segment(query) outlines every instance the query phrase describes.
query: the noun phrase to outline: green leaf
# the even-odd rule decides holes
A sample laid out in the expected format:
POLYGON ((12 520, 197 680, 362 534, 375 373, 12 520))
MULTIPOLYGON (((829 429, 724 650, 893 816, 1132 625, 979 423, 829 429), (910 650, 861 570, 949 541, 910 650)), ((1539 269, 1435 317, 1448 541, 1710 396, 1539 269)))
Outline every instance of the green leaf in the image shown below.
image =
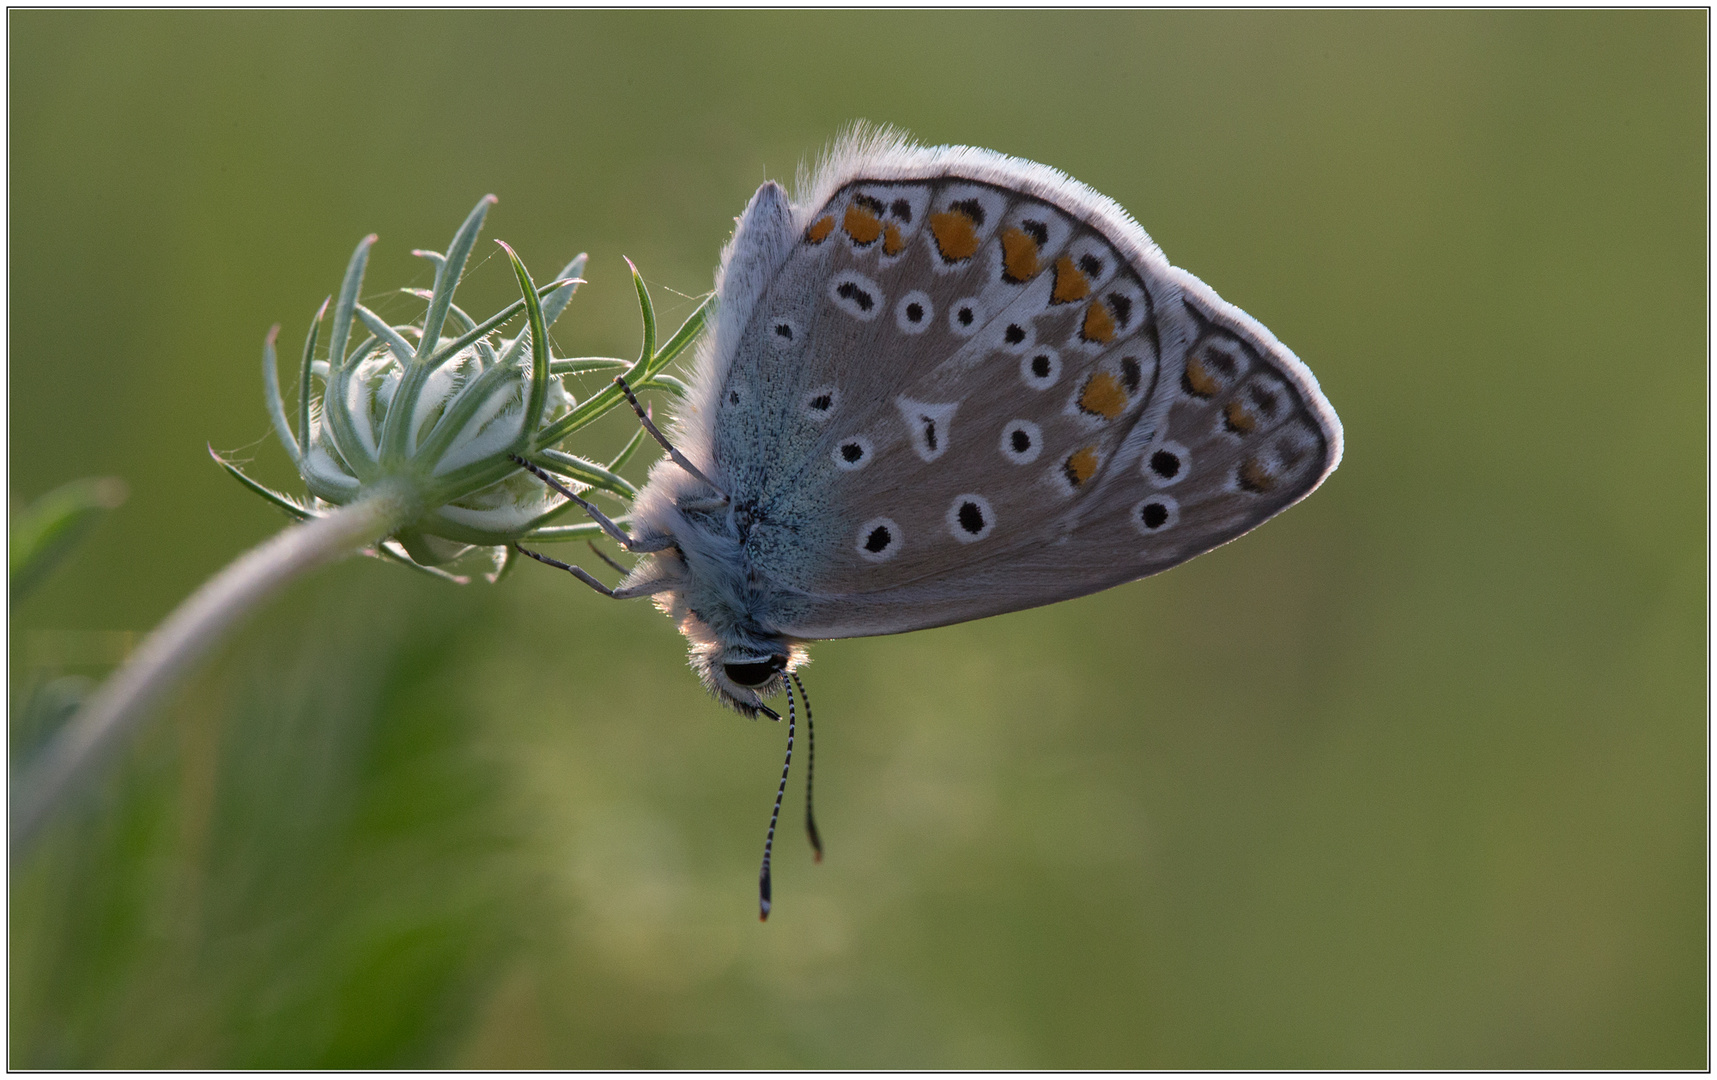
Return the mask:
POLYGON ((216 462, 243 485, 250 490, 297 520, 305 520, 317 516, 298 500, 289 495, 274 490, 263 485, 244 474, 239 468, 224 458, 210 447, 209 452, 216 462))
POLYGON ((689 387, 681 380, 675 377, 664 374, 658 374, 653 376, 641 386, 635 389, 639 392, 650 389, 664 389, 680 399, 686 399, 689 394, 689 387))
POLYGON ((361 240, 351 257, 336 303, 329 342, 329 360, 336 369, 345 366, 347 344, 354 310, 360 290, 370 248, 378 238, 373 232, 361 240))
POLYGON ((717 306, 717 297, 712 292, 693 312, 651 361, 648 374, 653 375, 675 359, 696 340, 697 336, 705 329, 717 306))
MULTIPOLYGON (((428 362, 430 370, 461 350, 512 318, 524 309, 524 300, 520 299, 513 302, 457 339, 439 348, 428 362)), ((567 285, 565 281, 555 281, 537 289, 536 293, 539 297, 567 285)))
MULTIPOLYGON (((359 361, 370 350, 368 346, 355 353, 355 361, 337 369, 323 386, 323 413, 336 450, 358 479, 364 481, 372 480, 376 474, 375 464, 356 429, 347 401, 348 387, 359 361)), ((369 344, 373 346, 378 340, 372 337, 369 344)))
POLYGON ((606 489, 629 500, 637 495, 637 490, 633 485, 607 468, 584 459, 549 447, 537 452, 532 458, 533 462, 549 471, 575 480, 590 487, 606 489))
POLYGON ((528 316, 532 342, 532 365, 529 397, 523 414, 524 422, 515 451, 527 448, 531 443, 533 434, 540 424, 546 402, 549 373, 549 350, 542 306, 532 279, 522 261, 511 247, 502 241, 496 241, 508 255, 518 280, 528 316))
POLYGON ((390 561, 435 578, 460 585, 469 584, 469 577, 455 574, 437 567, 425 566, 414 561, 396 541, 388 540, 365 550, 365 554, 369 554, 384 561, 390 561))
POLYGON ((275 324, 266 335, 263 353, 263 375, 265 398, 265 405, 278 438, 295 463, 302 457, 299 442, 294 436, 285 412, 279 383, 277 354, 275 344, 280 328, 279 324, 275 324))
MULTIPOLYGON (((630 366, 624 377, 634 386, 658 372, 690 346, 706 327, 715 310, 716 298, 712 293, 686 320, 659 352, 630 366)), ((536 440, 536 446, 551 446, 603 415, 623 399, 617 387, 611 384, 544 429, 536 440)), ((642 314, 646 321, 646 338, 654 340, 654 314, 641 278, 634 269, 635 286, 639 290, 642 314)))
POLYGON ((373 312, 362 305, 357 305, 356 312, 361 321, 403 361, 413 356, 413 348, 397 330, 373 312))
MULTIPOLYGON (((298 399, 298 441, 302 453, 309 453, 309 425, 312 375, 315 367, 314 353, 321 324, 332 297, 325 298, 314 318, 304 348, 298 399)), ((324 374, 324 385, 328 380, 324 374)))
POLYGON ((579 284, 583 283, 583 273, 588 260, 587 253, 580 253, 569 262, 555 277, 560 280, 569 282, 546 296, 543 301, 544 324, 552 327, 569 304, 579 284))
POLYGON ((127 496, 126 486, 116 477, 76 479, 37 498, 27 509, 14 515, 9 532, 9 580, 11 601, 15 603, 34 588, 89 532, 105 513, 121 504, 127 496))
POLYGON ((615 358, 589 357, 574 358, 551 360, 550 367, 551 374, 583 374, 592 372, 623 369, 631 366, 630 362, 615 358))
POLYGON ((429 434, 419 445, 416 456, 433 472, 434 466, 477 411, 497 388, 497 384, 519 377, 518 368, 496 363, 466 385, 444 411, 429 434))
MULTIPOLYGON (((449 303, 448 308, 448 316, 460 326, 462 333, 471 329, 475 326, 474 320, 456 304, 449 303)), ((433 297, 433 291, 407 287, 398 291, 429 302, 433 297)), ((418 251, 413 254, 424 254, 418 251)))
MULTIPOLYGON (((545 326, 552 327, 568 305, 578 285, 583 284, 582 274, 587 262, 587 254, 581 253, 565 266, 556 278, 567 283, 550 292, 538 294, 543 296, 543 319, 545 326)), ((508 348, 502 359, 509 364, 515 360, 526 338, 522 333, 508 348)))
POLYGON ((413 358, 418 361, 426 360, 433 351, 438 340, 453 296, 487 212, 498 201, 492 193, 480 199, 458 231, 449 247, 445 260, 437 268, 434 294, 422 324, 423 335, 419 351, 413 358))
MULTIPOLYGON (((591 522, 575 525, 541 527, 526 533, 520 538, 522 542, 558 542, 588 539, 605 535, 601 526, 591 522)), ((615 524, 625 528, 627 524, 626 519, 614 519, 615 524)))
POLYGON ((509 545, 499 545, 491 550, 495 568, 492 572, 485 573, 484 577, 491 584, 497 584, 509 575, 519 560, 515 556, 515 549, 509 545))
POLYGON ((653 304, 644 280, 634 264, 627 258, 627 262, 639 300, 643 325, 643 338, 638 365, 646 365, 655 357, 657 328, 653 304))

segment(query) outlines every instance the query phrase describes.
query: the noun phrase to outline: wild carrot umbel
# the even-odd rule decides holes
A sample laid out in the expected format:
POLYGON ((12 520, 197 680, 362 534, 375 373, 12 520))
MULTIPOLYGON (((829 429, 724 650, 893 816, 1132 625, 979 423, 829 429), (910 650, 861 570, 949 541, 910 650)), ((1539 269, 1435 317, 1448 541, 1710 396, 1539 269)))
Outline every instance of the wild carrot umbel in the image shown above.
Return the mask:
POLYGON ((300 498, 262 486, 212 449, 216 461, 241 483, 295 519, 293 526, 237 559, 179 606, 108 681, 91 694, 15 784, 11 837, 15 857, 68 794, 104 760, 227 630, 288 582, 317 567, 359 551, 460 583, 468 581, 444 566, 478 547, 492 556, 491 582, 507 569, 515 541, 549 542, 596 535, 596 524, 552 525, 571 506, 519 465, 520 459, 556 475, 581 495, 595 489, 627 501, 637 492, 618 472, 642 443, 642 430, 605 465, 561 450, 559 443, 624 400, 612 383, 580 403, 561 384, 565 375, 616 371, 636 390, 660 389, 683 396, 685 386, 663 369, 699 336, 713 303, 707 299, 665 343, 658 344, 654 308, 637 268, 631 268, 643 320, 643 346, 636 361, 605 357, 552 357, 548 334, 581 283, 586 256, 575 257, 550 284, 538 286, 513 250, 503 244, 522 296, 486 319, 473 319, 453 299, 494 196, 482 198, 456 233, 446 252, 416 251, 436 267, 432 290, 406 290, 428 302, 420 321, 393 326, 358 301, 374 234, 364 238, 351 255, 338 295, 323 302, 311 325, 302 354, 296 409, 289 415, 280 389, 275 326, 264 339, 264 396, 274 431, 303 479, 308 494, 300 498), (332 304, 325 349, 317 348, 332 304), (510 338, 503 330, 522 315, 522 323, 510 338))

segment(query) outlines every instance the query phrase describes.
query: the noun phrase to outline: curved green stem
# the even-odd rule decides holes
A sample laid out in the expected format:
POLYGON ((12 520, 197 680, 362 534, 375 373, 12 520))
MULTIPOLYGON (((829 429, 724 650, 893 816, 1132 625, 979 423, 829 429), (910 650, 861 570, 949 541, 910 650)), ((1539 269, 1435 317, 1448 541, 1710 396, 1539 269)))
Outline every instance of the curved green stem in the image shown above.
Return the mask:
POLYGON ((143 642, 129 660, 85 701, 15 786, 11 820, 11 850, 14 858, 27 847, 56 809, 141 724, 155 704, 244 617, 290 581, 318 567, 341 558, 393 531, 409 517, 408 501, 402 494, 384 493, 356 502, 307 524, 294 524, 237 559, 185 600, 143 642))

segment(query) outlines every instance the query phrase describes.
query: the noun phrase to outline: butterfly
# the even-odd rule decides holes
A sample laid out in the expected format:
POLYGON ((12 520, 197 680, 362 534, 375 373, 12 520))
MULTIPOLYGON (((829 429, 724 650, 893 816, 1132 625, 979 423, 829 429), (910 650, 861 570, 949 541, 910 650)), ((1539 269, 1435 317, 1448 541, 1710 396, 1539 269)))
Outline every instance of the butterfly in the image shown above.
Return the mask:
MULTIPOLYGON (((526 551, 616 598, 651 596, 689 640, 691 667, 716 698, 743 714, 780 717, 764 700, 786 689, 789 709, 788 752, 760 875, 761 914, 769 914, 770 851, 792 751, 793 692, 809 641, 898 633, 992 616, 1085 595, 1171 568, 1242 535, 1315 490, 1342 458, 1342 426, 1309 369, 1264 327, 1167 258, 1117 203, 1048 166, 969 146, 920 147, 893 130, 857 128, 836 142, 792 197, 771 181, 753 195, 720 259, 714 328, 700 344, 688 397, 665 438, 635 401, 641 421, 667 450, 631 507, 630 535, 543 473, 641 561, 613 590, 579 568, 526 551)), ((821 856, 807 791, 807 827, 821 856)))

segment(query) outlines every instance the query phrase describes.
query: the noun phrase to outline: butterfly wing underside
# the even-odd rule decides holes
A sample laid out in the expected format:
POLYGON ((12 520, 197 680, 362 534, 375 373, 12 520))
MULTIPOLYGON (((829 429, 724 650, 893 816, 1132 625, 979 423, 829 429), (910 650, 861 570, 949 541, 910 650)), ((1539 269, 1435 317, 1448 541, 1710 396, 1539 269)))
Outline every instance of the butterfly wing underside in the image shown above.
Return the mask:
POLYGON ((1169 568, 1246 532, 1312 491, 1340 459, 1340 426, 1309 371, 1264 328, 1166 259, 1118 206, 1050 169, 983 151, 895 148, 848 154, 807 203, 781 217, 769 274, 758 284, 726 370, 718 374, 712 440, 716 470, 761 524, 746 538, 747 555, 784 598, 770 614, 779 632, 807 638, 864 636, 947 624, 1075 597, 1169 568))

